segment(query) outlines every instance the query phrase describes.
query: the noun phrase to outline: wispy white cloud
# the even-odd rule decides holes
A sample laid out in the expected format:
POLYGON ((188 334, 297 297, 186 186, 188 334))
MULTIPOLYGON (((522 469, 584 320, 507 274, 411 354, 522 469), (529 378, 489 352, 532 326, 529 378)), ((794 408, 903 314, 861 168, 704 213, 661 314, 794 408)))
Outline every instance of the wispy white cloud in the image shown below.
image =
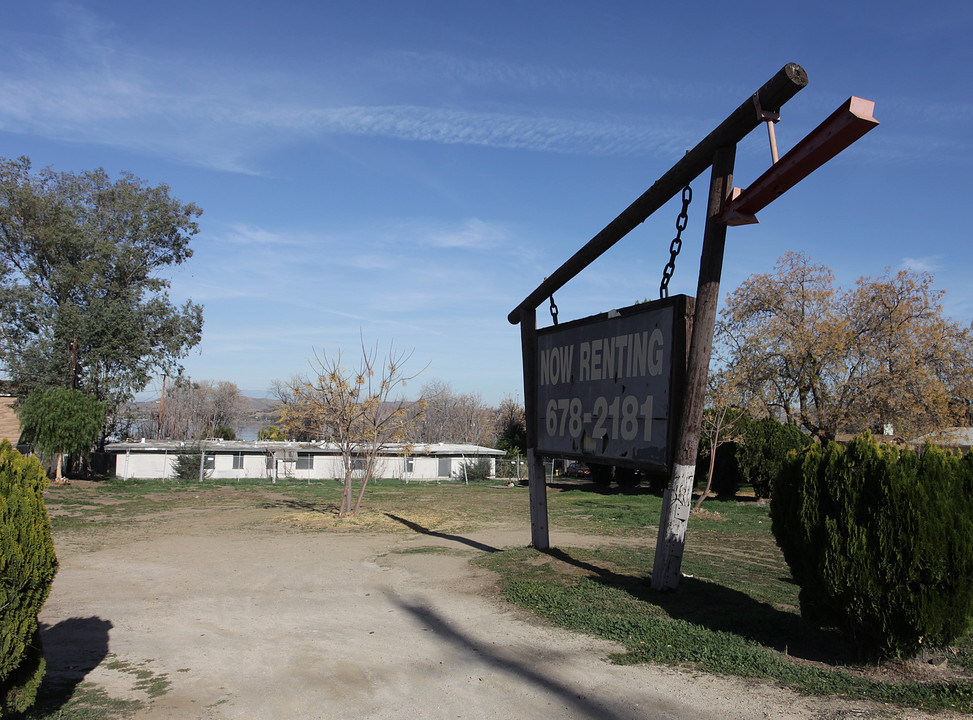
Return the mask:
POLYGON ((283 125, 299 126, 312 133, 360 135, 445 144, 463 144, 496 148, 598 155, 641 154, 670 154, 686 147, 695 140, 685 131, 637 118, 602 116, 598 118, 491 112, 421 106, 400 105, 394 106, 346 107, 302 111, 299 117, 287 118, 276 110, 272 116, 283 125))
POLYGON ((503 226, 486 222, 477 218, 469 218, 461 223, 448 227, 439 226, 430 228, 420 239, 423 244, 438 248, 458 248, 482 250, 489 249, 496 249, 505 244, 509 235, 507 228, 503 226))
POLYGON ((907 257, 903 258, 900 264, 900 269, 934 273, 943 268, 943 256, 939 254, 921 257, 907 257))
MULTIPOLYGON (((671 122, 656 124, 641 116, 596 116, 567 108, 538 114, 516 100, 517 93, 526 90, 590 87, 603 90, 613 85, 610 77, 491 61, 469 61, 444 55, 412 55, 411 65, 426 67, 427 74, 411 75, 412 98, 437 97, 437 102, 335 103, 335 99, 327 78, 318 82, 284 68, 253 70, 210 59, 193 62, 191 58, 153 57, 151 48, 130 49, 114 38, 111 24, 70 4, 61 14, 67 24, 58 35, 44 38, 43 50, 13 33, 4 37, 8 52, 0 64, 0 130, 34 134, 61 140, 94 143, 158 155, 233 172, 254 172, 255 158, 268 149, 295 141, 341 135, 388 138, 406 141, 596 155, 666 153, 685 148, 690 139, 671 122), (502 110, 483 110, 474 103, 444 106, 435 89, 442 86, 443 74, 456 78, 462 87, 496 84, 512 93, 502 110)), ((371 95, 388 80, 381 73, 359 78, 362 97, 371 95)), ((394 56, 388 56, 383 66, 396 65, 394 56)), ((631 87, 632 81, 621 80, 620 86, 631 87)))

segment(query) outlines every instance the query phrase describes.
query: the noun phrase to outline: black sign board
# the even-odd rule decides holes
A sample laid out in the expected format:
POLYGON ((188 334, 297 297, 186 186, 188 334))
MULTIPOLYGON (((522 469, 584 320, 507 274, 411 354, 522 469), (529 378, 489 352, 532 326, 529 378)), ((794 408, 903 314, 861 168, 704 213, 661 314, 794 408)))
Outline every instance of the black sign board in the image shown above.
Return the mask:
POLYGON ((683 294, 656 302, 639 304, 537 331, 537 400, 534 405, 538 453, 606 464, 641 468, 661 472, 670 469, 670 445, 686 365, 688 326, 691 320, 694 299, 683 294))

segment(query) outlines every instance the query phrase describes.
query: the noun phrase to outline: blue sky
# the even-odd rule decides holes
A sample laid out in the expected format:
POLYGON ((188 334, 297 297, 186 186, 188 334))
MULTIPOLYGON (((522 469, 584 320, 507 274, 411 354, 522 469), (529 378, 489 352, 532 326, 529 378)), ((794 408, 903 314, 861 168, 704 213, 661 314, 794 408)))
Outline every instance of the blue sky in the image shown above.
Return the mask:
MULTIPOLYGON (((759 214, 761 225, 729 229, 723 295, 752 273, 768 271, 785 251, 799 251, 833 268, 841 285, 903 267, 932 270, 950 316, 966 324, 973 318, 969 219, 973 164, 973 2, 822 2, 808 6, 776 2, 422 2, 208 2, 6 2, 0 27, 0 157, 30 156, 35 166, 74 171, 103 166, 113 176, 126 170, 204 208, 194 258, 171 274, 171 298, 204 304, 204 340, 183 362, 191 378, 234 381, 247 395, 265 397, 271 382, 306 370, 313 351, 356 350, 360 338, 413 351, 413 369, 496 403, 506 393, 523 396, 518 328, 506 322, 508 312, 788 61, 804 66, 810 85, 784 107, 776 132, 783 153, 853 94, 873 100, 882 125, 759 214)), ((562 321, 656 297, 679 208, 675 199, 555 295, 562 321)), ((694 182, 695 199, 670 292, 695 293, 708 172, 694 182)), ((738 147, 735 184, 744 187, 770 165, 766 133, 757 129, 738 147)))

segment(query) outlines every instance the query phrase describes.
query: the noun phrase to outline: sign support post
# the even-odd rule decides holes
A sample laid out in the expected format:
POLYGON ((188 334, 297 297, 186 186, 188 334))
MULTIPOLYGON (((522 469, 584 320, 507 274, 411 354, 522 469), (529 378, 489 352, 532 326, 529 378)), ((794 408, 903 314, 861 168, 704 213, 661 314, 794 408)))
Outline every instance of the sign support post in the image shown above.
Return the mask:
POLYGON ((525 389, 525 408, 528 408, 525 419, 527 448, 527 462, 531 527, 531 546, 540 550, 549 550, 548 516, 545 473, 542 459, 536 452, 538 433, 536 413, 531 413, 529 409, 536 407, 538 390, 536 308, 528 307, 521 307, 519 315, 523 352, 523 366, 525 389))
POLYGON ((693 325, 686 376, 686 389, 676 442, 670 484, 664 494, 651 585, 653 590, 668 590, 677 588, 691 504, 697 454, 715 326, 727 226, 718 219, 731 192, 736 148, 735 144, 717 150, 714 154, 710 184, 693 325))

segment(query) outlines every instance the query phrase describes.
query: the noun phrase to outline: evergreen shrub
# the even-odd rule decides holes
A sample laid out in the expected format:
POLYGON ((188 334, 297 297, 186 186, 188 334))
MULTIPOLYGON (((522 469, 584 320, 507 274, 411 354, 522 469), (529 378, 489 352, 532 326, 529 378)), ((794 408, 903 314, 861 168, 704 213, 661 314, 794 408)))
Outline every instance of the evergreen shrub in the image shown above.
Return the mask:
MULTIPOLYGON (((173 462, 172 469, 176 478, 183 480, 200 480, 200 467, 202 460, 202 452, 199 445, 192 445, 185 448, 183 452, 177 454, 173 462)), ((211 473, 208 471, 204 471, 203 478, 209 477, 211 473)))
MULTIPOLYGON (((737 456, 738 448, 740 444, 734 441, 729 441, 719 445, 716 450, 716 457, 713 472, 713 481, 710 490, 722 499, 734 500, 742 482, 737 456)), ((702 444, 697 459, 694 485, 701 490, 706 484, 708 476, 710 460, 708 448, 703 449, 702 444)))
POLYGON ((43 498, 48 479, 37 458, 26 458, 11 447, 6 439, 0 442, 0 715, 22 712, 34 703, 45 669, 37 616, 48 595, 57 567, 49 520, 43 498))
POLYGON ((809 445, 814 441, 794 425, 781 423, 771 417, 767 417, 748 423, 743 433, 743 442, 737 445, 736 458, 739 474, 743 481, 749 483, 758 498, 771 498, 774 480, 779 474, 789 452, 809 445))
POLYGON ((493 479, 491 476, 491 465, 489 460, 484 458, 472 458, 467 460, 455 473, 455 479, 460 481, 469 482, 486 482, 493 479))
POLYGON ((944 646, 966 633, 973 615, 973 456, 961 457, 928 444, 921 453, 880 444, 867 433, 843 447, 833 442, 825 446, 812 445, 800 453, 792 453, 775 484, 771 506, 772 530, 800 590, 801 615, 811 626, 846 631, 861 653, 874 657, 912 657, 924 646, 944 646))

